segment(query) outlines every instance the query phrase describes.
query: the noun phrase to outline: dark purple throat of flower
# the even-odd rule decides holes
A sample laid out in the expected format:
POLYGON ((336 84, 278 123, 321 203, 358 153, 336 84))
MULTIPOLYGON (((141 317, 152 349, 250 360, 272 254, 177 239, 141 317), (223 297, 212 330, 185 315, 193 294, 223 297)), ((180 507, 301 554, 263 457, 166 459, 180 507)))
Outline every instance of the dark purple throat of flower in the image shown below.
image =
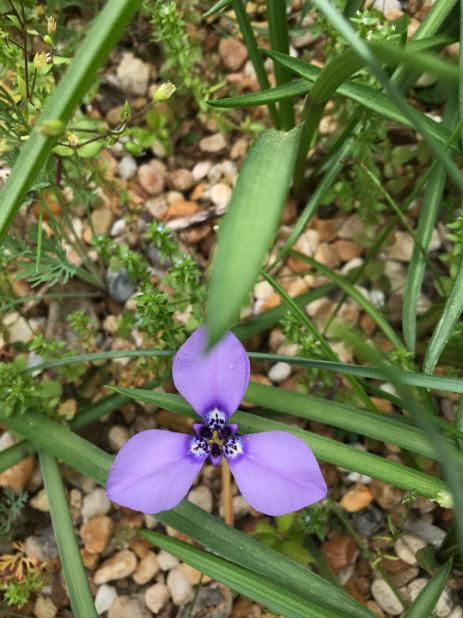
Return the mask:
POLYGON ((280 515, 298 510, 324 498, 327 488, 316 459, 309 447, 303 440, 285 431, 275 431, 237 436, 238 425, 228 422, 241 402, 249 382, 250 365, 246 352, 240 341, 230 332, 210 351, 206 353, 207 331, 202 326, 192 334, 177 352, 173 364, 173 377, 176 388, 195 410, 202 421, 193 425, 194 435, 187 435, 158 429, 143 431, 133 436, 120 450, 111 468, 106 487, 108 497, 115 503, 135 510, 153 514, 173 508, 186 496, 208 457, 214 465, 218 465, 223 457, 227 460, 238 487, 249 504, 257 510, 268 515, 280 515))
POLYGON ((227 460, 236 459, 243 455, 243 445, 241 437, 237 436, 238 425, 234 423, 230 424, 227 423, 226 414, 217 409, 215 409, 204 416, 206 423, 196 423, 192 425, 196 435, 191 438, 191 444, 189 452, 192 456, 203 461, 209 456, 212 463, 215 465, 219 464, 223 455, 227 460))

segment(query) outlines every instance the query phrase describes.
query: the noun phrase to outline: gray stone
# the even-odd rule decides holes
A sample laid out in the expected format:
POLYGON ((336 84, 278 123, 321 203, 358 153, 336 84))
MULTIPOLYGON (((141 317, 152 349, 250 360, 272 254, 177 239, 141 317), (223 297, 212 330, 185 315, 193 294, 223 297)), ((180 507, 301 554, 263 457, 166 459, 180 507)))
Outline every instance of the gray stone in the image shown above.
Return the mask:
POLYGON ((433 547, 439 547, 445 537, 445 532, 436 526, 423 519, 416 520, 410 519, 405 522, 404 530, 411 533, 433 547))
POLYGON ((352 518, 354 526, 359 533, 367 537, 371 537, 378 533, 384 525, 385 519, 381 509, 380 509, 371 503, 369 506, 353 514, 352 518))
POLYGON ((108 270, 106 276, 106 280, 110 296, 116 301, 120 303, 124 303, 132 296, 136 289, 136 285, 130 277, 127 270, 124 268, 119 271, 115 272, 108 270))

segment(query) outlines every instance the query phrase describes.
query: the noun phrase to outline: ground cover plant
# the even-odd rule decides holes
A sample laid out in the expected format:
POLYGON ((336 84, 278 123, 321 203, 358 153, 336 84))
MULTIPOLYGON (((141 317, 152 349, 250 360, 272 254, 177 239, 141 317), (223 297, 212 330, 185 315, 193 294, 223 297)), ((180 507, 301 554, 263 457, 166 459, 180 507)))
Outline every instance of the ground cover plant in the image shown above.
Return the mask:
POLYGON ((106 0, 102 3, 0 0, 0 426, 0 614, 8 616, 208 617, 439 616, 463 616, 463 389, 461 356, 463 296, 462 142, 461 7, 453 0, 402 3, 396 0, 285 1, 106 0))

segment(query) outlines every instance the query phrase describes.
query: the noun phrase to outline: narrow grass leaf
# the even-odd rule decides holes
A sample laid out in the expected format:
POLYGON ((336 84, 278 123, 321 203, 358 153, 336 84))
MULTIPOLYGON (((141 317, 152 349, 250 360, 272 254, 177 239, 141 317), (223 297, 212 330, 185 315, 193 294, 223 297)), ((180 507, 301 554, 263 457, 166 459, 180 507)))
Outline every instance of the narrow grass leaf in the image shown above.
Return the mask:
POLYGON ((93 84, 97 70, 101 67, 126 26, 141 4, 140 0, 108 0, 102 10, 93 21, 86 37, 79 47, 71 64, 48 100, 29 138, 24 145, 0 195, 0 242, 3 240, 27 191, 45 163, 55 142, 56 138, 44 134, 41 127, 46 121, 57 120, 66 125, 73 111, 81 102, 85 94, 93 84))
POLYGON ((245 158, 226 214, 220 230, 218 245, 213 259, 207 308, 207 322, 211 344, 218 341, 236 320, 258 275, 277 228, 288 191, 294 164, 300 129, 294 129, 287 133, 271 129, 265 131, 259 135, 245 158))
MULTIPOLYGON (((232 7, 235 13, 248 53, 250 59, 253 65, 260 87, 264 90, 270 87, 268 76, 261 56, 253 29, 243 1, 244 0, 232 0, 232 7)), ((275 128, 281 129, 281 121, 280 116, 274 104, 270 102, 268 108, 275 128)))
POLYGON ((444 589, 451 571, 452 566, 452 562, 448 561, 432 578, 422 590, 413 602, 409 605, 402 618, 429 618, 434 615, 437 602, 444 589))
POLYGON ((69 508, 64 486, 57 463, 54 457, 41 450, 39 454, 41 470, 47 495, 52 523, 60 557, 62 567, 74 615, 78 617, 94 618, 98 616, 89 587, 87 577, 74 531, 74 527, 69 508))
POLYGON ((432 373, 437 365, 440 356, 450 338, 463 310, 463 258, 462 258, 454 281, 443 311, 430 340, 425 356, 423 368, 425 373, 432 373))
POLYGON ((227 8, 232 4, 232 0, 220 0, 214 4, 203 16, 205 18, 212 16, 223 10, 227 8))
POLYGON ((206 552, 191 545, 156 532, 146 531, 141 531, 141 536, 156 546, 168 552, 203 573, 243 595, 269 608, 271 611, 289 618, 299 618, 303 616, 309 618, 330 618, 333 614, 326 609, 304 599, 296 596, 284 586, 242 567, 206 552))
POLYGON ((426 437, 421 431, 408 424, 402 418, 384 414, 377 414, 356 408, 353 406, 279 388, 251 382, 245 395, 245 400, 260 407, 287 415, 298 417, 332 426, 401 447, 414 453, 433 458, 435 454, 426 437))
MULTIPOLYGON (((425 258, 415 242, 410 263, 408 268, 407 279, 404 294, 402 316, 403 334, 409 350, 414 354, 416 343, 416 323, 417 309, 422 287, 426 264, 425 258)), ((447 176, 445 168, 438 164, 434 172, 429 179, 424 196, 416 232, 417 242, 427 251, 435 225, 445 186, 447 176)), ((444 118, 444 126, 453 125, 456 120, 457 109, 455 100, 452 96, 448 101, 444 118)))
MULTIPOLYGON (((269 35, 271 47, 274 50, 285 54, 289 54, 289 40, 287 10, 286 0, 267 0, 267 15, 269 35)), ((279 107, 281 122, 281 129, 288 131, 294 127, 295 122, 293 104, 292 99, 285 99, 280 102, 279 107)), ((285 67, 281 65, 275 64, 274 69, 276 80, 279 85, 287 83, 292 80, 292 73, 285 67)))

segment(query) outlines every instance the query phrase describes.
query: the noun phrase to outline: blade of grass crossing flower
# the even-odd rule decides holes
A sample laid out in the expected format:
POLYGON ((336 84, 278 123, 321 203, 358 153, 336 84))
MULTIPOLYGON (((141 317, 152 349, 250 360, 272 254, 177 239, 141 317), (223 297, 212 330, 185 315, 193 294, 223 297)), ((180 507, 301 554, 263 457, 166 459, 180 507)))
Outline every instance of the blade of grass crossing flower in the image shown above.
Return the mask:
POLYGON ((65 126, 74 110, 80 103, 84 95, 93 84, 97 70, 101 67, 126 26, 141 4, 140 0, 108 0, 105 6, 93 21, 86 37, 79 47, 71 64, 50 97, 29 138, 25 143, 0 195, 0 242, 3 240, 29 188, 46 161, 56 138, 44 134, 43 125, 49 121, 60 121, 65 126))
POLYGON ((374 321, 383 333, 398 350, 405 350, 403 343, 378 309, 360 292, 350 283, 346 277, 339 275, 313 258, 307 256, 297 251, 293 251, 289 252, 298 259, 307 263, 330 279, 333 282, 357 303, 374 321))
POLYGON ((430 340, 425 356, 423 367, 424 373, 433 373, 440 356, 452 334, 455 326, 458 321, 463 310, 463 258, 462 258, 454 281, 443 311, 430 340))
POLYGON ((448 561, 432 578, 422 590, 413 602, 409 606, 403 615, 403 618, 429 618, 434 615, 437 603, 444 589, 451 571, 452 566, 452 562, 448 561))
POLYGON ((282 586, 251 571, 178 540, 150 531, 141 531, 141 536, 156 546, 168 552, 201 572, 226 585, 241 594, 262 604, 273 612, 283 614, 289 618, 299 618, 304 615, 308 618, 331 617, 332 613, 323 608, 296 596, 282 586))
POLYGON ((79 548, 74 532, 74 528, 63 483, 57 463, 54 457, 43 451, 39 451, 40 465, 48 500, 53 527, 57 543, 63 571, 65 578, 73 612, 76 617, 94 618, 98 616, 89 587, 86 572, 82 560, 79 548))
MULTIPOLYGON (((187 501, 183 501, 177 508, 156 516, 159 521, 170 526, 208 548, 214 553, 277 582, 301 597, 333 610, 337 607, 343 607, 342 616, 358 618, 371 618, 371 613, 342 591, 326 582, 310 571, 235 529, 226 526, 222 521, 187 501)), ((112 460, 111 456, 58 423, 42 415, 27 412, 20 416, 9 417, 7 423, 0 411, 0 419, 13 430, 32 440, 37 447, 60 459, 80 472, 104 486, 112 460)), ((175 400, 179 400, 187 408, 187 404, 179 396, 173 396, 175 400)))
MULTIPOLYGON (((272 49, 285 54, 289 54, 289 39, 288 28, 287 7, 286 0, 267 0, 267 15, 270 41, 272 49)), ((293 128, 295 123, 294 114, 293 103, 291 99, 286 99, 280 102, 279 107, 281 122, 281 128, 285 130, 289 130, 293 128)), ((275 64, 274 68, 276 80, 279 85, 287 83, 292 80, 292 73, 281 65, 275 64)))
POLYGON ((463 176, 458 167, 448 154, 428 131, 420 116, 406 101, 396 85, 392 83, 376 59, 373 53, 365 42, 357 36, 351 25, 335 7, 326 0, 314 0, 314 3, 338 32, 348 41, 382 85, 385 92, 398 109, 411 123, 422 136, 435 156, 445 167, 449 175, 460 189, 463 189, 463 176))
MULTIPOLYGON (((242 0, 232 0, 232 7, 235 13, 249 56, 254 68, 260 87, 264 90, 270 87, 269 81, 262 58, 259 52, 257 43, 251 23, 244 4, 242 0)), ((268 107, 275 129, 281 128, 281 120, 275 105, 269 102, 268 107)))
MULTIPOLYGON (((287 431, 301 438, 311 447, 316 457, 324 461, 365 474, 396 486, 410 492, 415 491, 420 495, 439 501, 443 497, 447 496, 447 487, 441 480, 405 466, 320 435, 299 429, 294 426, 278 422, 265 417, 261 417, 240 411, 234 414, 233 418, 239 425, 241 433, 248 433, 266 431, 287 431)), ((155 405, 184 416, 195 417, 193 410, 180 396, 154 391, 116 387, 110 387, 116 392, 129 396, 136 400, 155 405)))
MULTIPOLYGON (((416 343, 416 313, 423 282, 426 264, 425 257, 415 243, 412 256, 408 269, 407 278, 404 294, 402 317, 403 333, 409 350, 414 354, 416 343)), ((430 178, 424 195, 416 232, 417 239, 421 246, 427 251, 435 225, 445 185, 447 175, 445 169, 442 165, 438 165, 434 173, 430 178)), ((453 125, 457 118, 458 110, 453 97, 449 98, 444 116, 444 126, 453 125)))
POLYGON ((214 4, 203 16, 205 18, 212 16, 223 10, 227 8, 232 4, 232 0, 220 0, 214 4))
POLYGON ((226 331, 233 325, 255 282, 265 257, 274 237, 289 188, 300 133, 300 129, 294 129, 287 133, 271 129, 265 131, 258 136, 245 158, 229 205, 220 230, 219 239, 212 264, 207 309, 207 324, 211 344, 217 342, 226 331))
MULTIPOLYGON (((323 336, 312 322, 306 315, 303 310, 299 307, 276 280, 267 273, 263 272, 263 276, 280 296, 293 314, 307 329, 320 344, 322 350, 329 360, 339 362, 339 358, 326 341, 323 336)), ((369 409, 374 410, 376 409, 362 386, 356 378, 348 376, 347 380, 354 391, 369 409)))

